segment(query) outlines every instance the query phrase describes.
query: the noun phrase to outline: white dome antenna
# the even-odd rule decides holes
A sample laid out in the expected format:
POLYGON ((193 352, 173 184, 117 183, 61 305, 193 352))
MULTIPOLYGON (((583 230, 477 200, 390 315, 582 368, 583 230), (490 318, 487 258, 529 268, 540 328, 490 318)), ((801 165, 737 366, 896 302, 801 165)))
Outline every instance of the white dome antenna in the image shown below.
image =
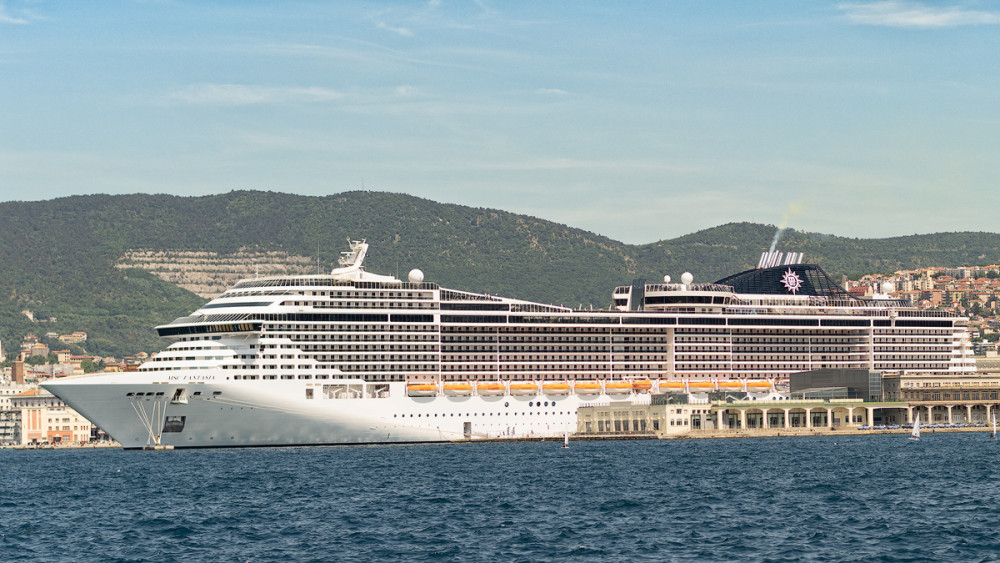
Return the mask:
POLYGON ((665 284, 669 284, 671 281, 671 276, 669 275, 664 275, 663 280, 665 284))
POLYGON ((424 273, 419 269, 412 269, 408 274, 408 278, 409 282, 414 283, 419 283, 423 282, 424 278, 424 273))
POLYGON ((682 284, 686 285, 690 285, 693 281, 693 275, 689 272, 684 272, 681 277, 681 280, 682 284))

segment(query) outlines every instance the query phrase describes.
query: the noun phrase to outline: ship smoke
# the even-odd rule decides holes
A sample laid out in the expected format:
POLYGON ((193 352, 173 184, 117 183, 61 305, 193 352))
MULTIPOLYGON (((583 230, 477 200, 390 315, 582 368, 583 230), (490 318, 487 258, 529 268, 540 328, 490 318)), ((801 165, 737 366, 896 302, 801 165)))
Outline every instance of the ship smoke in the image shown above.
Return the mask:
POLYGON ((773 253, 776 249, 777 244, 780 240, 782 234, 786 228, 782 226, 778 228, 774 236, 770 246, 769 252, 773 253))
POLYGON ((773 253, 776 249, 776 247, 781 238, 784 231, 788 229, 788 225, 793 218, 801 213, 803 207, 801 203, 797 202, 789 202, 787 209, 780 223, 771 243, 769 251, 773 253))

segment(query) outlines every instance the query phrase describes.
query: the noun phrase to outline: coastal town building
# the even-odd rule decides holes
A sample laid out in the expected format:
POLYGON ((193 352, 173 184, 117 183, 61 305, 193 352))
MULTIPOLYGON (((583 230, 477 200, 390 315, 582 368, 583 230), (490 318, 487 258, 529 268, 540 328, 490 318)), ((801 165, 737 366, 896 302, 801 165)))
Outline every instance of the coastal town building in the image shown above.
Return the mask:
POLYGON ((87 341, 87 332, 78 331, 71 334, 58 336, 58 340, 63 343, 75 344, 79 344, 83 343, 87 341))
POLYGON ((47 391, 39 388, 32 388, 11 397, 12 409, 20 413, 20 431, 17 442, 23 445, 33 444, 84 443, 91 441, 92 425, 88 420, 47 391))
POLYGON ((925 424, 957 425, 985 427, 1000 417, 1000 372, 990 375, 948 376, 925 374, 864 372, 860 370, 818 370, 792 377, 792 391, 763 397, 739 392, 700 394, 681 393, 654 395, 644 404, 622 401, 598 405, 587 405, 579 409, 577 433, 584 435, 644 435, 670 437, 743 433, 806 433, 823 430, 856 429, 880 425, 912 424, 918 415, 925 424), (821 386, 805 388, 809 384, 821 386))
POLYGON ((20 410, 13 407, 12 398, 13 397, 34 387, 29 385, 9 382, 0 384, 0 445, 10 445, 19 443, 20 439, 20 427, 21 415, 20 410))

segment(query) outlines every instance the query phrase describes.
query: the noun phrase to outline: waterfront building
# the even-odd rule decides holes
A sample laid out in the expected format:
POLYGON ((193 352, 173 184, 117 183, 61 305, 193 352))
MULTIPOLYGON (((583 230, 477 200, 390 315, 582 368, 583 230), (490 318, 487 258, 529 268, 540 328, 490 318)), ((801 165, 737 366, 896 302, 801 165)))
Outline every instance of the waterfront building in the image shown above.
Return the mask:
POLYGON ((822 430, 854 428, 875 424, 899 424, 906 407, 906 403, 891 401, 867 402, 861 399, 794 399, 778 397, 760 400, 751 396, 718 398, 692 396, 674 401, 655 395, 649 404, 637 405, 622 401, 598 405, 587 405, 579 409, 577 432, 582 435, 638 435, 645 434, 658 437, 676 437, 688 435, 738 433, 742 432, 805 433, 822 430))
POLYGON ((818 370, 792 376, 791 392, 762 398, 739 392, 701 394, 685 393, 654 395, 648 403, 613 402, 581 406, 577 432, 586 435, 612 435, 645 434, 661 437, 734 432, 803 432, 857 428, 876 425, 895 425, 912 424, 917 414, 925 424, 991 427, 994 418, 1000 419, 1000 373, 953 376, 934 374, 888 373, 840 370, 818 370))
POLYGON ((91 440, 92 425, 89 421, 49 392, 40 388, 32 388, 11 397, 12 409, 18 411, 20 416, 20 434, 17 441, 22 445, 48 443, 84 443, 91 440))
POLYGON ((912 422, 916 414, 920 413, 921 419, 930 423, 952 424, 957 423, 987 423, 991 425, 994 418, 1000 418, 1000 373, 992 373, 975 376, 962 376, 944 377, 933 374, 903 374, 887 374, 883 376, 883 387, 886 397, 906 403, 905 422, 912 422))
POLYGON ((20 427, 21 415, 20 410, 13 407, 11 398, 30 389, 34 386, 21 383, 7 382, 0 385, 0 444, 7 445, 20 443, 20 427))

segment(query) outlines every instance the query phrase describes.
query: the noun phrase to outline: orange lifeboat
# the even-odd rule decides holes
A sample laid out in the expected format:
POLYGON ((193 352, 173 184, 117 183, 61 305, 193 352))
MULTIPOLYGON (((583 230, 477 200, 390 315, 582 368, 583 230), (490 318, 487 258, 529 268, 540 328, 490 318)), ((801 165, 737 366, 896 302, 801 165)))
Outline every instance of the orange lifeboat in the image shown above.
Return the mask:
POLYGON ((413 397, 417 397, 436 396, 438 391, 438 385, 426 383, 412 383, 407 385, 407 395, 413 397))
POLYGON ((538 393, 538 385, 531 382, 518 382, 509 384, 510 395, 534 395, 538 393))
POLYGON ((506 393, 506 387, 503 383, 497 382, 481 382, 476 385, 478 394, 483 396, 502 395, 506 393))
POLYGON ((711 390, 715 389, 715 383, 710 381, 693 381, 688 384, 690 389, 707 390, 711 390))
POLYGON ((574 389, 577 394, 586 395, 598 394, 601 392, 602 388, 601 384, 596 381, 581 381, 574 384, 574 389))
POLYGON ((607 394, 626 394, 632 392, 632 384, 627 381, 607 381, 605 384, 605 390, 607 394))
POLYGON ((743 384, 738 381, 720 381, 717 386, 721 389, 743 389, 743 384))
POLYGON ((770 382, 765 380, 758 380, 754 381, 747 381, 747 387, 756 389, 760 390, 761 389, 770 389, 772 386, 770 382))
POLYGON ((652 387, 652 382, 647 379, 645 380, 640 380, 632 382, 632 388, 637 392, 648 392, 652 387))
POLYGON ((445 395, 454 396, 467 396, 472 394, 473 386, 468 383, 445 383, 443 387, 445 395))
POLYGON ((660 381, 658 386, 661 391, 664 390, 673 391, 685 389, 685 385, 683 381, 660 381))
POLYGON ((543 393, 551 395, 564 395, 569 393, 571 389, 570 384, 563 382, 552 382, 542 384, 543 393))

